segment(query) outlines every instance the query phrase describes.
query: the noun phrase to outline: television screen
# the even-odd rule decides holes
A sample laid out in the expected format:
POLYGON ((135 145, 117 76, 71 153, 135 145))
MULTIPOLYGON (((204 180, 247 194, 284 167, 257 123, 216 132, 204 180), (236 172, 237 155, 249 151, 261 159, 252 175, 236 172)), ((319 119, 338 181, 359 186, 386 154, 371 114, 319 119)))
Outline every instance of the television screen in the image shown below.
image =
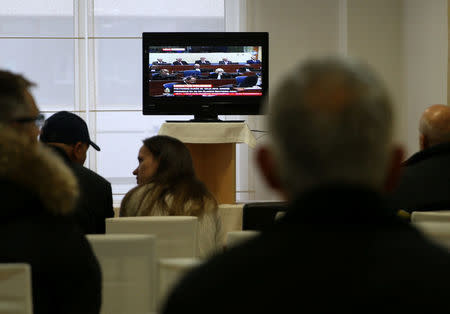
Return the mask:
POLYGON ((217 115, 236 114, 259 114, 262 98, 267 94, 268 58, 268 33, 241 32, 229 33, 210 33, 143 33, 143 113, 149 115, 155 114, 166 115, 194 115, 196 120, 217 120, 217 115))

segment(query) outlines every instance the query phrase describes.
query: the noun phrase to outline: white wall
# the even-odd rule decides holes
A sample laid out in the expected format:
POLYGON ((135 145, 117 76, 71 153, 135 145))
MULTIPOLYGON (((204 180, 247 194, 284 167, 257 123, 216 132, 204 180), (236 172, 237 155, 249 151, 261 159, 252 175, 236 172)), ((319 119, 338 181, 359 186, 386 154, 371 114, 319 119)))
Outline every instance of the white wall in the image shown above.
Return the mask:
MULTIPOLYGON (((420 114, 427 105, 435 103, 446 103, 447 95, 447 51, 447 0, 326 0, 285 0, 281 2, 266 0, 247 0, 247 31, 268 31, 270 43, 269 63, 270 67, 269 81, 271 89, 275 88, 278 80, 291 65, 312 55, 335 53, 343 53, 363 59, 371 65, 382 77, 391 93, 396 114, 395 139, 405 145, 408 155, 417 151, 417 127, 420 114)), ((261 178, 257 176, 255 180, 256 199, 271 199, 277 197, 266 188, 261 178)), ((260 119, 259 128, 265 127, 260 119)))
MULTIPOLYGON (((396 117, 400 117, 404 104, 404 88, 403 47, 402 43, 403 39, 403 22, 403 0, 347 0, 347 20, 348 30, 347 37, 348 45, 347 50, 349 56, 360 58, 369 64, 382 78, 391 94, 394 105, 394 110, 396 117)), ((397 140, 402 141, 404 135, 402 131, 405 128, 401 119, 398 119, 394 129, 394 135, 397 140)))
POLYGON ((404 121, 403 138, 409 155, 418 150, 418 122, 422 113, 427 106, 433 104, 447 104, 447 78, 448 44, 447 0, 404 0, 404 57, 403 62, 405 70, 405 105, 401 114, 404 121))
MULTIPOLYGON (((322 54, 336 54, 339 49, 339 32, 338 28, 339 12, 339 1, 333 0, 284 0, 280 2, 271 0, 247 0, 247 31, 269 31, 269 85, 271 89, 275 88, 279 79, 295 64, 313 55, 322 54)), ((255 171, 255 199, 260 200, 277 199, 278 196, 268 189, 257 171, 255 171)), ((263 119, 257 119, 257 129, 265 130, 263 119)), ((255 167, 254 156, 249 155, 249 167, 255 167)))

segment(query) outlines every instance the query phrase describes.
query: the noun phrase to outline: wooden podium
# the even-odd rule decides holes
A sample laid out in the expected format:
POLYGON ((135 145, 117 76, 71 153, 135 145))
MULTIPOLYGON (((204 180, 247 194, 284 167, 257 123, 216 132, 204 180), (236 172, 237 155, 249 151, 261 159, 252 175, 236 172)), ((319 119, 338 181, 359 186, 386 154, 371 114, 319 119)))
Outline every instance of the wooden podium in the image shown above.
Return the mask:
POLYGON ((236 143, 246 143, 251 147, 255 147, 256 141, 246 123, 236 123, 232 122, 220 123, 190 123, 164 123, 159 131, 158 135, 167 135, 177 138, 186 144, 191 153, 195 170, 198 177, 207 187, 216 198, 219 204, 234 204, 236 201, 236 143))

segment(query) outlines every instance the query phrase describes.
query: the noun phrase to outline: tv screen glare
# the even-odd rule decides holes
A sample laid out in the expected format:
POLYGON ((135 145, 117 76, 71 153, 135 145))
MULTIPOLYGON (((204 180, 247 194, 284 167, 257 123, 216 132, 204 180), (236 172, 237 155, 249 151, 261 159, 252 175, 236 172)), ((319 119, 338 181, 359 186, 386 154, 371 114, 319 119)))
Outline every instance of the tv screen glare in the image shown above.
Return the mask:
POLYGON ((185 33, 143 33, 143 115, 194 115, 195 120, 210 121, 217 121, 217 115, 253 115, 260 114, 261 103, 268 90, 268 33, 254 32, 209 32, 205 33, 199 32, 185 33))

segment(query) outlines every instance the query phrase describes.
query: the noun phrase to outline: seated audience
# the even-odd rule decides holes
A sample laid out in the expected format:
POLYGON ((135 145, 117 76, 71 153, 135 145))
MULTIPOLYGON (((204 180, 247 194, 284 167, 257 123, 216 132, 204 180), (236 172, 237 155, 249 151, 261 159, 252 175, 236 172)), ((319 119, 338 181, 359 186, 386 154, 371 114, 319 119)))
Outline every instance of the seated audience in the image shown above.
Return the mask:
POLYGON ((404 162, 402 172, 400 183, 391 196, 392 207, 397 210, 404 210, 408 212, 416 211, 450 210, 450 107, 446 105, 432 105, 425 110, 420 120, 419 133, 420 151, 416 153, 404 162))
POLYGON ((176 58, 176 61, 173 62, 173 65, 187 65, 189 64, 185 61, 181 59, 183 58, 176 58))
POLYGON ((233 64, 233 62, 229 61, 225 56, 220 62, 219 60, 219 64, 223 64, 225 65, 229 64, 233 64))
POLYGON ((70 170, 62 161, 47 148, 36 141, 43 120, 29 90, 34 85, 20 75, 5 71, 0 71, 0 196, 1 200, 0 221, 0 263, 26 263, 31 266, 33 305, 33 314, 58 314, 62 313, 73 314, 86 313, 99 314, 101 304, 101 274, 99 265, 88 242, 79 229, 69 217, 74 207, 78 193, 77 182, 70 170))
POLYGON ((65 111, 60 111, 48 118, 41 130, 40 141, 47 144, 51 148, 65 161, 66 165, 70 167, 77 179, 80 189, 80 196, 76 208, 75 217, 85 234, 90 234, 105 233, 105 219, 114 216, 111 184, 101 176, 89 169, 83 166, 87 156, 87 151, 90 145, 99 152, 101 150, 95 143, 91 141, 86 123, 78 116, 72 113, 65 111))
POLYGON ((220 249, 223 244, 223 235, 216 201, 205 185, 196 178, 190 153, 186 146, 180 140, 167 136, 154 136, 144 140, 138 155, 139 166, 132 172, 136 176, 137 186, 128 192, 121 203, 120 216, 197 216, 199 220, 198 245, 198 256, 205 257, 220 249))
POLYGON ((450 276, 450 256, 448 252, 428 241, 420 232, 391 213, 383 202, 383 193, 392 189, 400 170, 402 149, 393 144, 392 106, 385 88, 370 69, 354 60, 335 58, 319 58, 293 67, 292 73, 284 78, 269 100, 268 125, 271 138, 258 150, 256 159, 266 182, 290 203, 288 211, 273 227, 263 231, 260 235, 213 258, 187 275, 175 288, 163 309, 163 314, 192 312, 199 313, 241 313, 289 313, 293 311, 309 313, 445 313, 450 311, 450 305, 447 299, 450 276))
POLYGON ((157 61, 155 61, 151 64, 156 65, 168 65, 169 63, 164 62, 162 58, 157 58, 157 61))
POLYGON ((196 64, 204 65, 208 65, 211 64, 210 61, 206 60, 206 57, 200 57, 200 60, 196 60, 195 63, 196 64))
POLYGON ((247 60, 246 63, 249 64, 260 64, 261 62, 261 61, 257 59, 256 55, 252 55, 250 60, 247 60))

